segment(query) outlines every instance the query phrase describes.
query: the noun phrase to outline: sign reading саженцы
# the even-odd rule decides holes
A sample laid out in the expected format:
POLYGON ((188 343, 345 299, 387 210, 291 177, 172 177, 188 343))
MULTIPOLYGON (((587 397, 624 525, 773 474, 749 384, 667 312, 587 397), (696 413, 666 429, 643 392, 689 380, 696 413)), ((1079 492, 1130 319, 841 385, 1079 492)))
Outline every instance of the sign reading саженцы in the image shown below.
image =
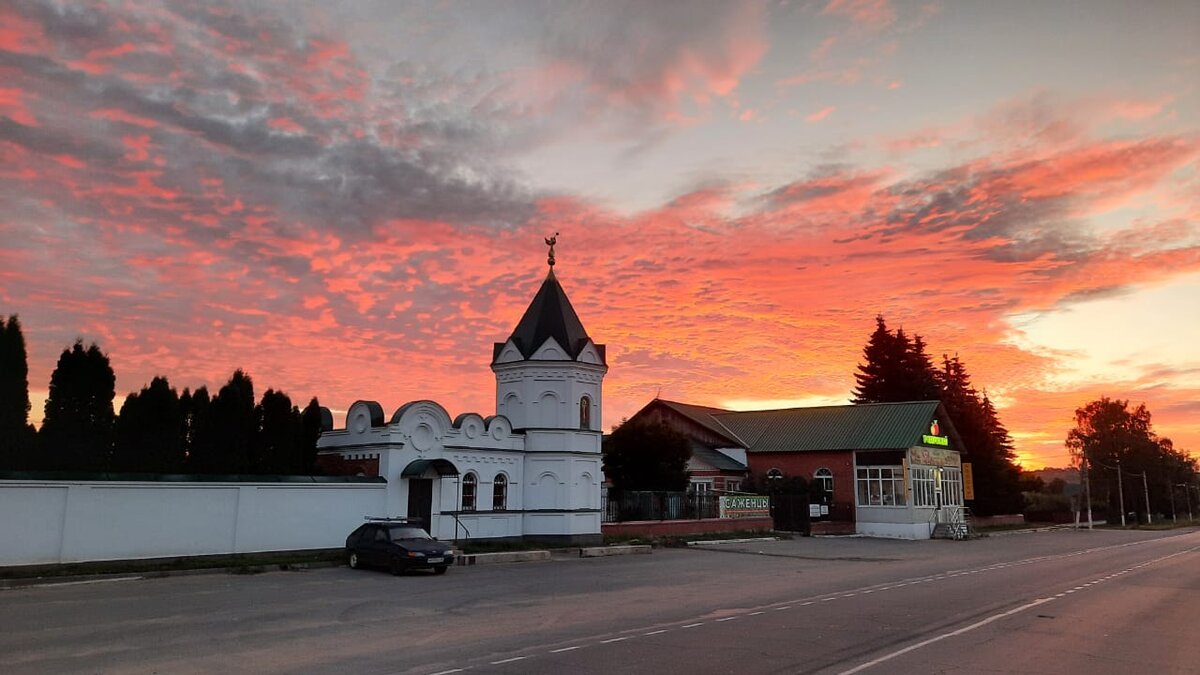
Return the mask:
POLYGON ((721 518, 743 518, 770 517, 770 498, 766 496, 721 496, 719 504, 721 518))

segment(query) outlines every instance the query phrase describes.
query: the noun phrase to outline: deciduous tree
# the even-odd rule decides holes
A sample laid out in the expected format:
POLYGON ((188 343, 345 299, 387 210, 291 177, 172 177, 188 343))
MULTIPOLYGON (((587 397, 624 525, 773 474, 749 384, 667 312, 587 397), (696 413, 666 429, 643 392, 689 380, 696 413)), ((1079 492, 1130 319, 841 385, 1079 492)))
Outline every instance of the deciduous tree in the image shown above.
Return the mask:
POLYGON ((681 491, 687 487, 688 478, 686 467, 692 453, 687 437, 664 424, 655 422, 627 421, 616 428, 603 445, 603 467, 606 477, 611 481, 615 490, 648 490, 681 491))

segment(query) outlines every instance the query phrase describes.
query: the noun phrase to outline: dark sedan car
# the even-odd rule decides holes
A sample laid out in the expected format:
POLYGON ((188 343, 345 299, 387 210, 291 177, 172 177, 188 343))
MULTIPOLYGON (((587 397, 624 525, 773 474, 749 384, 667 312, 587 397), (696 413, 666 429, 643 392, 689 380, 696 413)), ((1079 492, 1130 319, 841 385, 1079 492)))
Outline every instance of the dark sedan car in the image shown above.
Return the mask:
POLYGON ((347 539, 345 546, 349 566, 356 569, 365 566, 383 567, 398 575, 410 569, 431 569, 437 574, 443 574, 454 561, 453 552, 450 546, 434 539, 422 528, 414 524, 401 522, 378 521, 365 523, 352 532, 347 539))

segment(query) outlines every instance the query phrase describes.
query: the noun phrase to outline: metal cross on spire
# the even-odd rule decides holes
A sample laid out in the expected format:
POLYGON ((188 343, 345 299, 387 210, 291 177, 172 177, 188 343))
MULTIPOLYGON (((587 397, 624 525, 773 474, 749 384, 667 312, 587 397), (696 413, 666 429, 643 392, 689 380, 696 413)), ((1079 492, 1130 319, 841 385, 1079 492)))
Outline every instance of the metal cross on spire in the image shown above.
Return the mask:
POLYGON ((555 264, 555 256, 554 247, 557 242, 557 237, 559 233, 555 232, 554 236, 545 238, 545 243, 549 246, 548 259, 548 264, 552 269, 555 264))

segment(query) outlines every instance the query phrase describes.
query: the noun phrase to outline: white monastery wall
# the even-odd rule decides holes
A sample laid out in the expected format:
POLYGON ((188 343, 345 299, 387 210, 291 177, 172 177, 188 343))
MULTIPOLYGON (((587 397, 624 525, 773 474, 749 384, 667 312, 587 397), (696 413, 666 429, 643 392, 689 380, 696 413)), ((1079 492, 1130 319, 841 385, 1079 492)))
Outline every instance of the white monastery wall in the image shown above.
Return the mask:
POLYGON ((366 517, 383 511, 387 485, 380 483, 187 483, 99 481, 30 481, 2 480, 0 488, 0 556, 0 566, 332 548, 343 547, 346 535, 366 517))

